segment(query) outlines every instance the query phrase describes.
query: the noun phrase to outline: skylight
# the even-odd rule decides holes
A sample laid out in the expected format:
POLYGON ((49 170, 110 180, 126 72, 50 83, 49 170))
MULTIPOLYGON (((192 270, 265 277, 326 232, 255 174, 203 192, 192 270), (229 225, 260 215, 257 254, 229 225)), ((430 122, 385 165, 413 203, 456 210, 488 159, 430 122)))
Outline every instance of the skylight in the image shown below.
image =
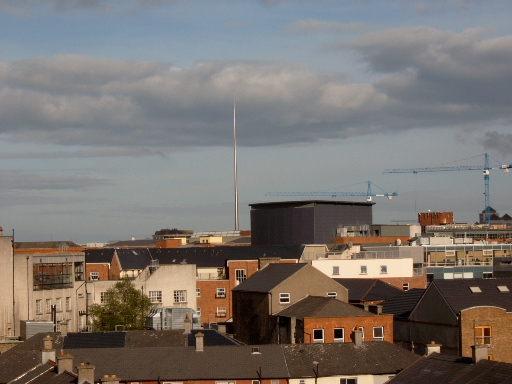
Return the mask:
POLYGON ((482 293, 481 289, 479 288, 481 287, 473 286, 468 288, 470 289, 472 293, 482 293))
POLYGON ((509 288, 507 286, 501 285, 503 286, 497 286, 497 287, 500 292, 505 292, 503 293, 510 292, 509 288))

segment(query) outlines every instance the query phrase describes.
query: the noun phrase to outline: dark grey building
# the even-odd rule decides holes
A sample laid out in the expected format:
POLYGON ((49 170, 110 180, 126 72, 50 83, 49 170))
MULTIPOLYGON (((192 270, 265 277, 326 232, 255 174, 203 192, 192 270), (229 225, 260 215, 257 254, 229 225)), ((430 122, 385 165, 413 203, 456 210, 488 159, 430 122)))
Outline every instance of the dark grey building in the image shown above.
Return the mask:
POLYGON ((332 243, 338 228, 350 226, 368 226, 368 229, 372 224, 372 202, 325 201, 319 200, 306 200, 303 201, 274 202, 251 204, 251 225, 252 245, 291 245, 332 243))

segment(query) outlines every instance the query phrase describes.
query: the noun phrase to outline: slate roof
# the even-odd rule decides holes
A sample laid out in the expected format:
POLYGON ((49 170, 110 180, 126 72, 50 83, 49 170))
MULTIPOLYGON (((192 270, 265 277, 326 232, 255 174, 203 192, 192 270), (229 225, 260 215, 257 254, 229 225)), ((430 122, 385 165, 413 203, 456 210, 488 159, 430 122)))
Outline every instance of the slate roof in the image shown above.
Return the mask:
POLYGON ((361 316, 368 317, 377 315, 356 307, 352 305, 333 298, 313 296, 307 296, 279 312, 275 315, 288 317, 305 318, 322 318, 345 317, 357 317, 361 316))
POLYGON ((394 316, 406 318, 408 317, 424 293, 426 289, 411 289, 411 290, 404 292, 400 295, 396 296, 381 303, 383 307, 383 313, 388 314, 393 314, 394 316))
POLYGON ((446 355, 435 353, 427 357, 423 357, 400 373, 388 382, 390 384, 431 383, 442 384, 453 384, 457 383, 474 384, 512 384, 512 364, 486 360, 482 360, 474 365, 470 358, 463 358, 451 355, 446 355))
POLYGON ((443 280, 434 280, 427 289, 437 288, 453 311, 458 314, 461 310, 477 306, 493 306, 503 308, 508 312, 512 312, 512 278, 501 278, 499 279, 465 279, 443 280), (504 286, 508 287, 509 292, 500 292, 497 286, 504 286), (479 287, 482 293, 473 293, 469 287, 479 287))
POLYGON ((233 291, 268 292, 272 290, 272 289, 304 267, 309 265, 305 263, 277 263, 273 264, 270 264, 255 273, 242 283, 233 289, 233 291))
POLYGON ((116 249, 120 247, 154 247, 156 244, 156 240, 152 239, 141 239, 139 240, 128 240, 118 241, 111 243, 108 244, 108 247, 116 248, 116 249))
POLYGON ((179 264, 181 263, 194 264, 198 267, 224 267, 228 260, 256 260, 266 257, 277 257, 283 259, 291 259, 299 260, 304 250, 304 245, 299 246, 233 246, 201 247, 173 248, 154 248, 150 249, 151 256, 159 261, 159 264, 179 264))
POLYGON ((100 249, 85 249, 85 259, 87 263, 111 263, 114 255, 115 249, 111 248, 104 248, 100 249))
POLYGON ((378 279, 341 278, 333 279, 348 289, 349 297, 350 302, 382 301, 399 295, 403 293, 403 291, 393 286, 378 279))
POLYGON ((84 248, 79 245, 73 242, 69 241, 43 241, 39 242, 14 242, 14 249, 57 249, 63 246, 70 248, 84 248))
POLYGON ((416 361, 421 357, 394 344, 382 341, 364 342, 361 346, 357 346, 353 343, 311 344, 304 344, 282 345, 288 367, 290 378, 313 377, 313 362, 318 361, 319 376, 349 375, 376 374, 394 374, 407 367, 416 361))
POLYGON ((135 248, 131 249, 116 249, 115 251, 117 255, 122 269, 125 270, 140 270, 144 269, 148 265, 150 265, 152 260, 151 255, 148 249, 142 248, 135 248))

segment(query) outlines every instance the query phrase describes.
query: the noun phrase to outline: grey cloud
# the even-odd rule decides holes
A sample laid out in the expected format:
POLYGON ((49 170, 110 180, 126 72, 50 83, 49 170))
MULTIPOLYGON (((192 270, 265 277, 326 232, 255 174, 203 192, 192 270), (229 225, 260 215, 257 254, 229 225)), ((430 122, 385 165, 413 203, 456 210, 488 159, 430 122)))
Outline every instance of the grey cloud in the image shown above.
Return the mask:
POLYGON ((162 150, 157 150, 146 148, 130 148, 108 147, 106 148, 88 149, 73 151, 41 152, 17 153, 0 153, 0 159, 58 159, 81 158, 113 157, 122 157, 126 156, 135 157, 158 156, 164 158, 168 157, 166 153, 162 150))
POLYGON ((360 31, 363 29, 364 24, 360 23, 352 23, 332 22, 320 20, 312 19, 306 20, 300 20, 293 23, 285 26, 285 30, 289 32, 300 33, 320 32, 324 32, 335 33, 335 34, 360 31))
POLYGON ((494 131, 490 132, 486 132, 483 144, 486 149, 490 149, 496 151, 502 155, 507 156, 512 156, 512 134, 505 134, 494 131))
POLYGON ((110 181, 103 179, 88 177, 69 177, 65 176, 57 177, 53 177, 43 176, 23 171, 13 170, 0 170, 0 177, 2 181, 1 189, 4 193, 8 191, 48 191, 71 190, 79 191, 100 186, 111 185, 110 181))
POLYGON ((232 145, 233 88, 237 99, 237 128, 240 145, 257 146, 296 143, 397 131, 420 127, 454 127, 466 129, 487 129, 493 125, 509 125, 512 119, 510 105, 512 101, 512 35, 485 39, 482 31, 470 30, 459 33, 442 31, 431 28, 404 28, 387 30, 354 39, 342 47, 359 51, 368 68, 380 75, 373 84, 349 83, 345 74, 317 75, 300 66, 279 62, 204 62, 185 69, 170 64, 117 60, 83 56, 66 55, 0 64, 0 124, 2 137, 13 142, 30 142, 109 147, 123 147, 140 146, 153 149, 232 145))

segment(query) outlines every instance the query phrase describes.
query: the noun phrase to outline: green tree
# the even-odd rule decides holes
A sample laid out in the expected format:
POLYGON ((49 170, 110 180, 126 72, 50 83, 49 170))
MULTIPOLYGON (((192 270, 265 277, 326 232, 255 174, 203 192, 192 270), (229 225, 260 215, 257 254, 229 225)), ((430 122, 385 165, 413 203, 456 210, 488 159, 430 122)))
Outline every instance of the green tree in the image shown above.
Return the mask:
POLYGON ((124 325, 127 330, 131 330, 144 329, 146 317, 149 313, 153 305, 148 297, 138 290, 134 286, 130 280, 122 280, 106 291, 104 296, 105 304, 94 304, 89 307, 89 314, 91 315, 93 328, 96 331, 108 331, 115 330, 115 325, 124 325))

